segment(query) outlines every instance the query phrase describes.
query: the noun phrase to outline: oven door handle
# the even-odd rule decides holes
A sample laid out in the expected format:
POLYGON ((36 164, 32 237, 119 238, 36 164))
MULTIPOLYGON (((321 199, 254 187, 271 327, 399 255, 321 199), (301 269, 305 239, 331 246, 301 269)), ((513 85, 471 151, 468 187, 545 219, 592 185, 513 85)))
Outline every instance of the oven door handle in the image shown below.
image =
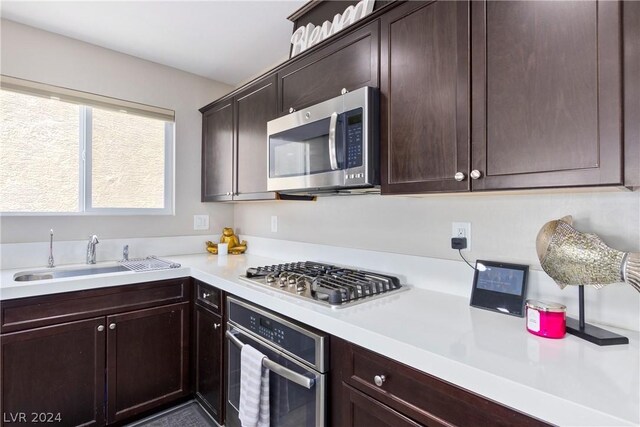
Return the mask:
MULTIPOLYGON (((262 363, 264 367, 285 378, 305 388, 310 389, 314 386, 315 380, 304 376, 281 365, 272 361, 265 356, 262 363)), ((228 340, 240 349, 245 345, 234 334, 227 330, 225 334, 228 340)))
POLYGON ((330 121, 328 141, 329 147, 329 154, 330 164, 331 170, 337 170, 338 168, 337 158, 336 139, 337 113, 335 112, 330 115, 330 121))

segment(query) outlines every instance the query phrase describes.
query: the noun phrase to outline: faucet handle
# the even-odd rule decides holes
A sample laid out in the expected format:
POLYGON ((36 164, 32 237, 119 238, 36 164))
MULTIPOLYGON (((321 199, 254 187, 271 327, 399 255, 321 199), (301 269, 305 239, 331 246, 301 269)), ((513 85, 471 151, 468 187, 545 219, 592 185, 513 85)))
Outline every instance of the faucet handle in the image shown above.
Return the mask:
POLYGON ((53 268, 55 266, 53 254, 53 241, 54 233, 52 228, 50 231, 50 244, 49 251, 48 266, 49 268, 53 268))

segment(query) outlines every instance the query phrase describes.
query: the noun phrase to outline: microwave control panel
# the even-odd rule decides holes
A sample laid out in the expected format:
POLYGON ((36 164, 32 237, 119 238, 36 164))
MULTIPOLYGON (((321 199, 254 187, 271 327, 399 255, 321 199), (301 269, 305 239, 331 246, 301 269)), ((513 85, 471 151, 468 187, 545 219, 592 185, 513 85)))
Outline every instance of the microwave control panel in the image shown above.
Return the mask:
POLYGON ((363 126, 362 128, 363 115, 362 108, 358 108, 344 113, 345 118, 346 162, 346 168, 348 169, 358 167, 363 165, 363 126))

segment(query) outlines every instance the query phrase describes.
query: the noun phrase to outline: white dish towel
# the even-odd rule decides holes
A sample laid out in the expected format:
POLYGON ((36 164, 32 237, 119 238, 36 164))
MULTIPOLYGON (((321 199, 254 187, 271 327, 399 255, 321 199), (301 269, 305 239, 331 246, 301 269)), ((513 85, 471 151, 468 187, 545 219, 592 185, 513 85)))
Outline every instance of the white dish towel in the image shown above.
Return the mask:
POLYGON ((270 427, 269 400, 269 370, 263 367, 262 363, 266 356, 259 351, 249 345, 245 344, 241 350, 241 371, 240 390, 239 417, 242 427, 270 427))

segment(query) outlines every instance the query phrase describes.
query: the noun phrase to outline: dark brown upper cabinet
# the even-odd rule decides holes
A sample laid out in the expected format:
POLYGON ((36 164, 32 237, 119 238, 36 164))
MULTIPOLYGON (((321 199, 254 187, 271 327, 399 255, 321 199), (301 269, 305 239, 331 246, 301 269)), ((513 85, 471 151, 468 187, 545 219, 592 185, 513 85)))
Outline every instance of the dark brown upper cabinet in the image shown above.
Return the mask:
POLYGON ((472 102, 472 190, 481 190, 610 185, 623 184, 622 147, 622 86, 621 3, 614 1, 493 1, 489 2, 471 2, 472 102))
POLYGON ((201 198, 203 202, 232 200, 233 192, 233 146, 234 142, 233 127, 233 99, 224 99, 209 106, 207 110, 203 112, 202 147, 202 167, 201 198))
POLYGON ((233 96, 214 103, 202 109, 203 115, 202 166, 202 202, 219 201, 275 199, 275 193, 267 191, 267 122, 277 116, 276 78, 275 74, 253 83, 233 96))
POLYGON ((624 78, 624 115, 625 179, 625 186, 632 187, 640 187, 640 1, 624 1, 623 6, 623 35, 624 57, 624 68, 623 72, 624 78))
POLYGON ((378 34, 378 21, 373 21, 363 27, 344 36, 332 43, 318 50, 303 56, 300 60, 294 60, 277 72, 278 79, 280 104, 280 115, 288 114, 291 110, 298 110, 340 95, 342 89, 345 88, 350 91, 365 86, 378 87, 378 47, 379 43, 378 34))
POLYGON ((383 193, 411 193, 470 190, 468 180, 455 180, 456 173, 469 173, 469 37, 468 32, 469 2, 408 2, 381 16, 381 125, 381 188, 383 193))
POLYGON ((277 103, 276 76, 272 75, 255 83, 234 96, 236 123, 235 131, 236 135, 236 177, 233 196, 234 200, 247 200, 272 199, 276 196, 274 192, 267 192, 267 122, 277 117, 277 103))

